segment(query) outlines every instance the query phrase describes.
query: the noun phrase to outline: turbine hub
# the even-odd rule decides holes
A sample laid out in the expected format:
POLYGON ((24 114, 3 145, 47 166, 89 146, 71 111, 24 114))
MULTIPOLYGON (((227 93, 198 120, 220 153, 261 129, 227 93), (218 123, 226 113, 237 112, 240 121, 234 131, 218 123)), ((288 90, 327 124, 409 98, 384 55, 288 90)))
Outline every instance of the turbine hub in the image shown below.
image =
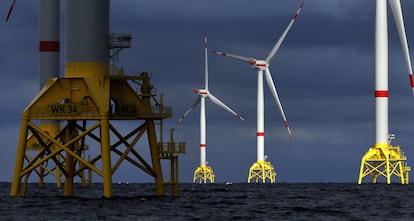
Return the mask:
POLYGON ((193 92, 202 96, 207 96, 208 94, 208 90, 204 89, 194 89, 193 92))
POLYGON ((253 65, 251 67, 256 69, 263 70, 264 70, 269 66, 267 62, 263 60, 257 60, 255 61, 251 60, 254 62, 248 62, 253 65))

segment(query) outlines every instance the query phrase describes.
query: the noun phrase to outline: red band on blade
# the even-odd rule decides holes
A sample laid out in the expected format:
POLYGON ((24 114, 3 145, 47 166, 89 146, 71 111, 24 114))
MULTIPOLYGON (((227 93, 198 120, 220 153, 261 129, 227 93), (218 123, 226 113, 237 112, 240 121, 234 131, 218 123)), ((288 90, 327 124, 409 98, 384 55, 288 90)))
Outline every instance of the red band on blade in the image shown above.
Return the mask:
POLYGON ((414 81, 413 74, 411 73, 409 74, 410 84, 413 89, 414 85, 414 81))
POLYGON ((42 52, 59 52, 59 46, 60 42, 58 41, 40 41, 39 44, 39 51, 42 52))
POLYGON ((293 20, 297 20, 296 19, 298 15, 299 14, 295 14, 293 17, 293 20))
POLYGON ((377 90, 376 92, 375 90, 375 97, 388 97, 388 91, 381 90, 377 90))
POLYGON ((257 136, 264 136, 264 132, 257 132, 257 136))
POLYGON ((288 122, 286 120, 284 123, 286 128, 289 127, 288 124, 288 122))
POLYGON ((206 144, 200 144, 200 147, 206 147, 206 144))

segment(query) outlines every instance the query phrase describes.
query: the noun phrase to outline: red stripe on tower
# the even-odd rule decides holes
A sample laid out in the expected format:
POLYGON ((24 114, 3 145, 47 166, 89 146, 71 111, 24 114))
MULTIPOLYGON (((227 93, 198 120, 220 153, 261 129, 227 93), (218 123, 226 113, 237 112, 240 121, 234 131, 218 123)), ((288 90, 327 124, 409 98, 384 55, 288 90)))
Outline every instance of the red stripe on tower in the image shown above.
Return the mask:
POLYGON ((376 99, 378 97, 388 97, 388 91, 386 90, 379 90, 375 91, 375 95, 376 99))
POLYGON ((200 148, 206 147, 206 144, 200 144, 200 148))
POLYGON ((42 52, 59 52, 60 44, 60 42, 58 41, 40 41, 39 44, 39 51, 42 52))
POLYGON ((264 136, 264 132, 257 132, 257 136, 264 136))

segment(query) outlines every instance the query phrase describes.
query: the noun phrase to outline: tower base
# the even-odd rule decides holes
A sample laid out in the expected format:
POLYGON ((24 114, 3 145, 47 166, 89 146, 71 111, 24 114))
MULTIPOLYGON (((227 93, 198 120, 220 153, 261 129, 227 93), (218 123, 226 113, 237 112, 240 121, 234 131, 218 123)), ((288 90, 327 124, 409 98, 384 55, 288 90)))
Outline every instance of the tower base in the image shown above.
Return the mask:
POLYGON ((150 82, 149 74, 144 72, 137 76, 106 76, 99 79, 75 77, 67 78, 54 78, 49 80, 39 93, 23 112, 22 117, 13 178, 10 192, 10 196, 22 196, 25 192, 25 186, 31 174, 35 173, 42 177, 59 169, 59 175, 64 176, 64 196, 73 196, 74 177, 80 176, 83 184, 85 170, 92 171, 102 178, 103 188, 103 197, 108 198, 112 197, 112 177, 123 162, 128 162, 154 178, 157 195, 165 195, 160 157, 160 151, 157 145, 157 139, 155 131, 155 121, 171 117, 171 108, 161 105, 154 106, 152 101, 155 97, 152 92, 153 86, 150 82), (112 122, 139 120, 143 123, 138 125, 131 131, 124 135, 112 122), (152 165, 136 150, 137 143, 142 140, 146 133, 152 165), (50 133, 34 122, 43 120, 61 121, 58 132, 50 133), (85 158, 84 151, 89 148, 96 148, 91 157, 85 158), (140 94, 132 87, 131 82, 135 83, 140 86, 140 94), (27 153, 32 150, 37 150, 35 154, 27 153), (20 188, 23 180, 24 187, 20 188))
POLYGON ((271 163, 263 160, 258 160, 260 161, 255 162, 250 168, 249 172, 248 183, 250 183, 253 181, 257 183, 262 182, 260 183, 265 183, 270 180, 270 183, 275 183, 276 179, 276 173, 273 166, 272 167, 271 163))
POLYGON ((194 174, 193 183, 199 182, 200 183, 214 183, 214 178, 215 176, 211 167, 210 166, 202 165, 195 169, 194 174))
POLYGON ((376 183, 378 177, 382 176, 386 178, 386 183, 389 184, 391 183, 391 177, 394 175, 400 179, 401 184, 409 184, 409 172, 411 171, 411 167, 407 165, 406 161, 407 159, 403 152, 401 150, 399 146, 393 146, 389 145, 387 146, 383 146, 370 148, 365 154, 362 158, 361 163, 358 184, 361 184, 364 177, 370 175, 372 179, 372 183, 376 183))

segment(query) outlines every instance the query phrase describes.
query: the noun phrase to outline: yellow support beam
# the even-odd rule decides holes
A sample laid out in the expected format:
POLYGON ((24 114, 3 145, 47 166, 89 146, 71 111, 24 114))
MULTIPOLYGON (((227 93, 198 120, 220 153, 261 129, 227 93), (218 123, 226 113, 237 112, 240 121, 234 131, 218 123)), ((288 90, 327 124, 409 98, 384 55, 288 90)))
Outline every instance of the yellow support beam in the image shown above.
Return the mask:
MULTIPOLYGON (((170 141, 164 143, 162 133, 163 135, 163 119, 160 122, 160 141, 158 145, 160 156, 161 159, 168 160, 170 161, 170 180, 163 183, 170 186, 170 194, 173 196, 179 196, 179 163, 178 154, 184 154, 186 151, 186 142, 174 142, 174 128, 170 129, 170 141)), ((161 106, 164 104, 161 98, 161 106)))
POLYGON ((391 184, 391 180, 393 176, 397 177, 401 184, 409 184, 409 172, 411 171, 411 167, 407 166, 406 157, 399 146, 385 145, 377 145, 369 149, 362 158, 360 168, 359 176, 358 180, 358 184, 362 184, 363 179, 370 175, 372 183, 377 183, 377 179, 380 177, 384 177, 387 184, 391 184))
POLYGON ((276 175, 277 175, 271 163, 263 160, 260 160, 256 162, 250 167, 248 179, 248 183, 254 182, 257 183, 266 183, 270 181, 270 183, 275 183, 276 181, 276 175))
MULTIPOLYGON (((150 83, 148 73, 142 73, 138 76, 129 77, 125 76, 118 76, 114 77, 107 75, 94 77, 93 73, 86 78, 71 76, 64 78, 51 78, 24 111, 22 118, 12 186, 10 194, 16 196, 22 194, 20 186, 22 179, 26 182, 33 171, 49 172, 56 168, 65 178, 65 187, 64 196, 73 196, 73 178, 79 175, 83 183, 85 178, 83 174, 83 170, 91 170, 103 178, 103 197, 107 198, 112 197, 112 176, 125 159, 154 178, 157 195, 165 195, 160 158, 160 153, 157 144, 154 121, 171 117, 171 108, 152 106, 151 102, 154 96, 150 91, 154 88, 150 83), (110 122, 115 120, 140 120, 145 122, 124 137, 110 122), (55 133, 51 133, 34 124, 32 120, 60 120, 62 124, 66 124, 55 133), (134 147, 146 132, 152 163, 147 163, 134 147), (85 159, 83 152, 87 148, 99 148, 98 155, 85 159), (113 166, 111 160, 111 152, 121 156, 113 166), (133 89, 129 80, 140 86, 140 94, 133 89), (38 153, 35 157, 26 157, 30 148, 38 153), (91 142, 95 142, 99 145, 85 145, 85 138, 90 138, 91 142), (51 159, 54 163, 55 168, 44 168, 51 159), (136 134, 132 142, 127 140, 136 134), (125 145, 125 149, 121 149, 120 144, 125 145), (92 122, 88 128, 88 122, 92 122), (119 138, 113 142, 110 140, 119 138), (95 166, 100 164, 102 168, 95 166), (82 121, 82 125, 77 124, 82 121)), ((90 70, 106 70, 103 64, 91 65, 90 70)), ((81 71, 82 67, 74 67, 73 73, 81 71)))
POLYGON ((204 183, 204 184, 208 183, 212 183, 216 182, 214 180, 215 176, 213 170, 210 166, 204 165, 200 165, 194 172, 193 183, 197 183, 196 182, 200 183, 204 183))
POLYGON ((101 120, 101 154, 102 158, 103 174, 103 192, 104 190, 103 197, 108 198, 112 197, 112 180, 111 165, 110 143, 109 124, 108 119, 105 119, 101 120))
POLYGON ((23 168, 25 152, 26 152, 26 143, 28 135, 28 131, 27 129, 29 120, 23 117, 21 123, 20 133, 16 156, 15 167, 13 178, 10 195, 13 196, 18 196, 20 192, 21 176, 21 172, 23 168))

